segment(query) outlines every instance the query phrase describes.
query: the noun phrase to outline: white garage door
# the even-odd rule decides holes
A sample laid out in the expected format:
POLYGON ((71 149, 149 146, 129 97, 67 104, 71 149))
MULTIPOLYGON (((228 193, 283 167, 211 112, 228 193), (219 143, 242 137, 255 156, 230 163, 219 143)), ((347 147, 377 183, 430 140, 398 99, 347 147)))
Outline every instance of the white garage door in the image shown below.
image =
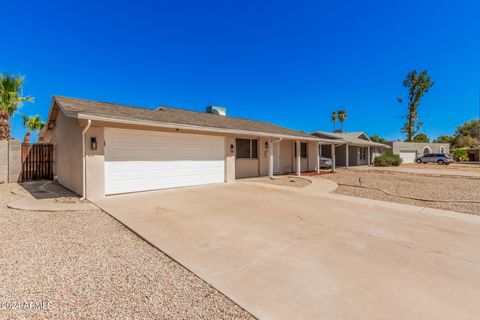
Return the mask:
POLYGON ((105 128, 105 194, 113 194, 196 185, 224 182, 224 138, 216 136, 170 133, 105 128))
POLYGON ((400 151, 400 156, 402 159, 404 164, 405 163, 411 163, 415 162, 416 158, 416 151, 409 150, 411 151, 400 151))

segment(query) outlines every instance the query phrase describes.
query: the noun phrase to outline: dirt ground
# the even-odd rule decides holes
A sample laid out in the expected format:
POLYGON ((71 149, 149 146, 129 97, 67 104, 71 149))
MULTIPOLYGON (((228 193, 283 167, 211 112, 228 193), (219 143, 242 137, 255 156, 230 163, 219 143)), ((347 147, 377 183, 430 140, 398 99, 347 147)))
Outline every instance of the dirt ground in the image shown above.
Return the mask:
POLYGON ((267 183, 278 185, 296 187, 302 188, 311 184, 311 182, 307 179, 301 177, 289 176, 279 176, 281 177, 276 177, 272 179, 268 178, 270 177, 266 177, 251 179, 250 181, 254 182, 267 183))
POLYGON ((2 184, 0 188, 0 242, 2 246, 0 258, 0 319, 207 319, 253 319, 251 315, 195 275, 143 240, 101 210, 70 212, 46 212, 13 210, 6 207, 7 203, 20 197, 11 193, 16 184, 2 184))
POLYGON ((445 176, 440 177, 407 173, 380 172, 372 172, 348 171, 344 170, 336 173, 322 176, 324 178, 332 180, 339 183, 339 187, 335 192, 340 194, 414 205, 480 215, 480 203, 441 202, 437 201, 429 202, 403 198, 389 195, 377 190, 341 185, 341 184, 360 185, 384 189, 389 192, 397 195, 413 197, 425 199, 443 200, 447 199, 454 200, 480 200, 480 179, 445 176))

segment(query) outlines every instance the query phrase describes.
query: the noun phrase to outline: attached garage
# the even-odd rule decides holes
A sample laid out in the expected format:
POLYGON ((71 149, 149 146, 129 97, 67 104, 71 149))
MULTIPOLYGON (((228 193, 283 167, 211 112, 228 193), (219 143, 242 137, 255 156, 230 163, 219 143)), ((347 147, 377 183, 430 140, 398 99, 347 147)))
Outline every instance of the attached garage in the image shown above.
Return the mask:
POLYGON ((113 194, 160 189, 216 183, 221 183, 225 181, 225 137, 216 136, 189 134, 122 129, 105 128, 105 194, 109 195, 113 194))
POLYGON ((416 159, 417 153, 415 150, 401 150, 399 154, 404 163, 414 163, 416 159))

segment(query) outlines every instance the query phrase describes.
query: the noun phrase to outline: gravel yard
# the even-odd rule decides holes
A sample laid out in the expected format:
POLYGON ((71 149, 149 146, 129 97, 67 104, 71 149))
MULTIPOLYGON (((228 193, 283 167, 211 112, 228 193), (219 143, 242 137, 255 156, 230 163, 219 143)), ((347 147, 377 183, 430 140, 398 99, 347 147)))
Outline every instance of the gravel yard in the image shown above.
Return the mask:
POLYGON ((10 192, 16 186, 2 184, 0 188, 0 242, 2 246, 0 258, 0 303, 22 303, 26 301, 43 302, 49 310, 7 310, 3 304, 0 310, 0 318, 101 319, 254 319, 251 315, 193 274, 165 255, 139 238, 111 217, 99 210, 83 212, 33 212, 12 210, 6 207, 7 203, 19 197, 10 192))
POLYGON ((266 177, 251 179, 250 181, 263 183, 267 183, 277 185, 296 187, 301 188, 310 185, 311 183, 309 180, 304 178, 291 176, 281 176, 279 177, 275 177, 272 179, 268 177, 266 177))
POLYGON ((476 172, 480 172, 480 168, 478 164, 458 163, 457 162, 449 165, 439 165, 435 163, 420 164, 412 163, 404 163, 399 166, 402 168, 410 168, 431 169, 442 170, 446 171, 450 171, 454 172, 457 171, 476 172))
MULTIPOLYGON (((444 200, 448 199, 457 200, 480 200, 480 179, 452 177, 445 176, 439 177, 407 173, 379 172, 369 172, 349 171, 343 170, 336 173, 322 176, 324 178, 332 180, 340 184, 360 185, 360 180, 362 185, 366 186, 379 188, 398 195, 427 199, 433 199, 444 200)), ((403 198, 389 195, 377 190, 339 185, 336 193, 353 196, 420 206, 480 215, 480 203, 436 202, 429 202, 403 198)))

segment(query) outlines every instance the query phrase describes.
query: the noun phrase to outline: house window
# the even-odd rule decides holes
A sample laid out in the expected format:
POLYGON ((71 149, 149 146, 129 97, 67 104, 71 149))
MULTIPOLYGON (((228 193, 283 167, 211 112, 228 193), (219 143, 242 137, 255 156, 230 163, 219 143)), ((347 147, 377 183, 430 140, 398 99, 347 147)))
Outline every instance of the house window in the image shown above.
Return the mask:
POLYGON ((362 147, 358 149, 360 149, 360 160, 367 160, 367 156, 368 148, 366 147, 362 147))
MULTIPOLYGON (((301 158, 307 158, 307 143, 301 143, 300 146, 300 154, 301 158)), ((295 151, 295 159, 297 156, 297 151, 296 144, 294 149, 295 151)))
POLYGON ((443 146, 440 147, 440 152, 441 154, 445 154, 445 147, 443 146))
POLYGON ((236 139, 236 157, 238 158, 253 159, 257 159, 258 157, 258 144, 257 139, 236 139))

